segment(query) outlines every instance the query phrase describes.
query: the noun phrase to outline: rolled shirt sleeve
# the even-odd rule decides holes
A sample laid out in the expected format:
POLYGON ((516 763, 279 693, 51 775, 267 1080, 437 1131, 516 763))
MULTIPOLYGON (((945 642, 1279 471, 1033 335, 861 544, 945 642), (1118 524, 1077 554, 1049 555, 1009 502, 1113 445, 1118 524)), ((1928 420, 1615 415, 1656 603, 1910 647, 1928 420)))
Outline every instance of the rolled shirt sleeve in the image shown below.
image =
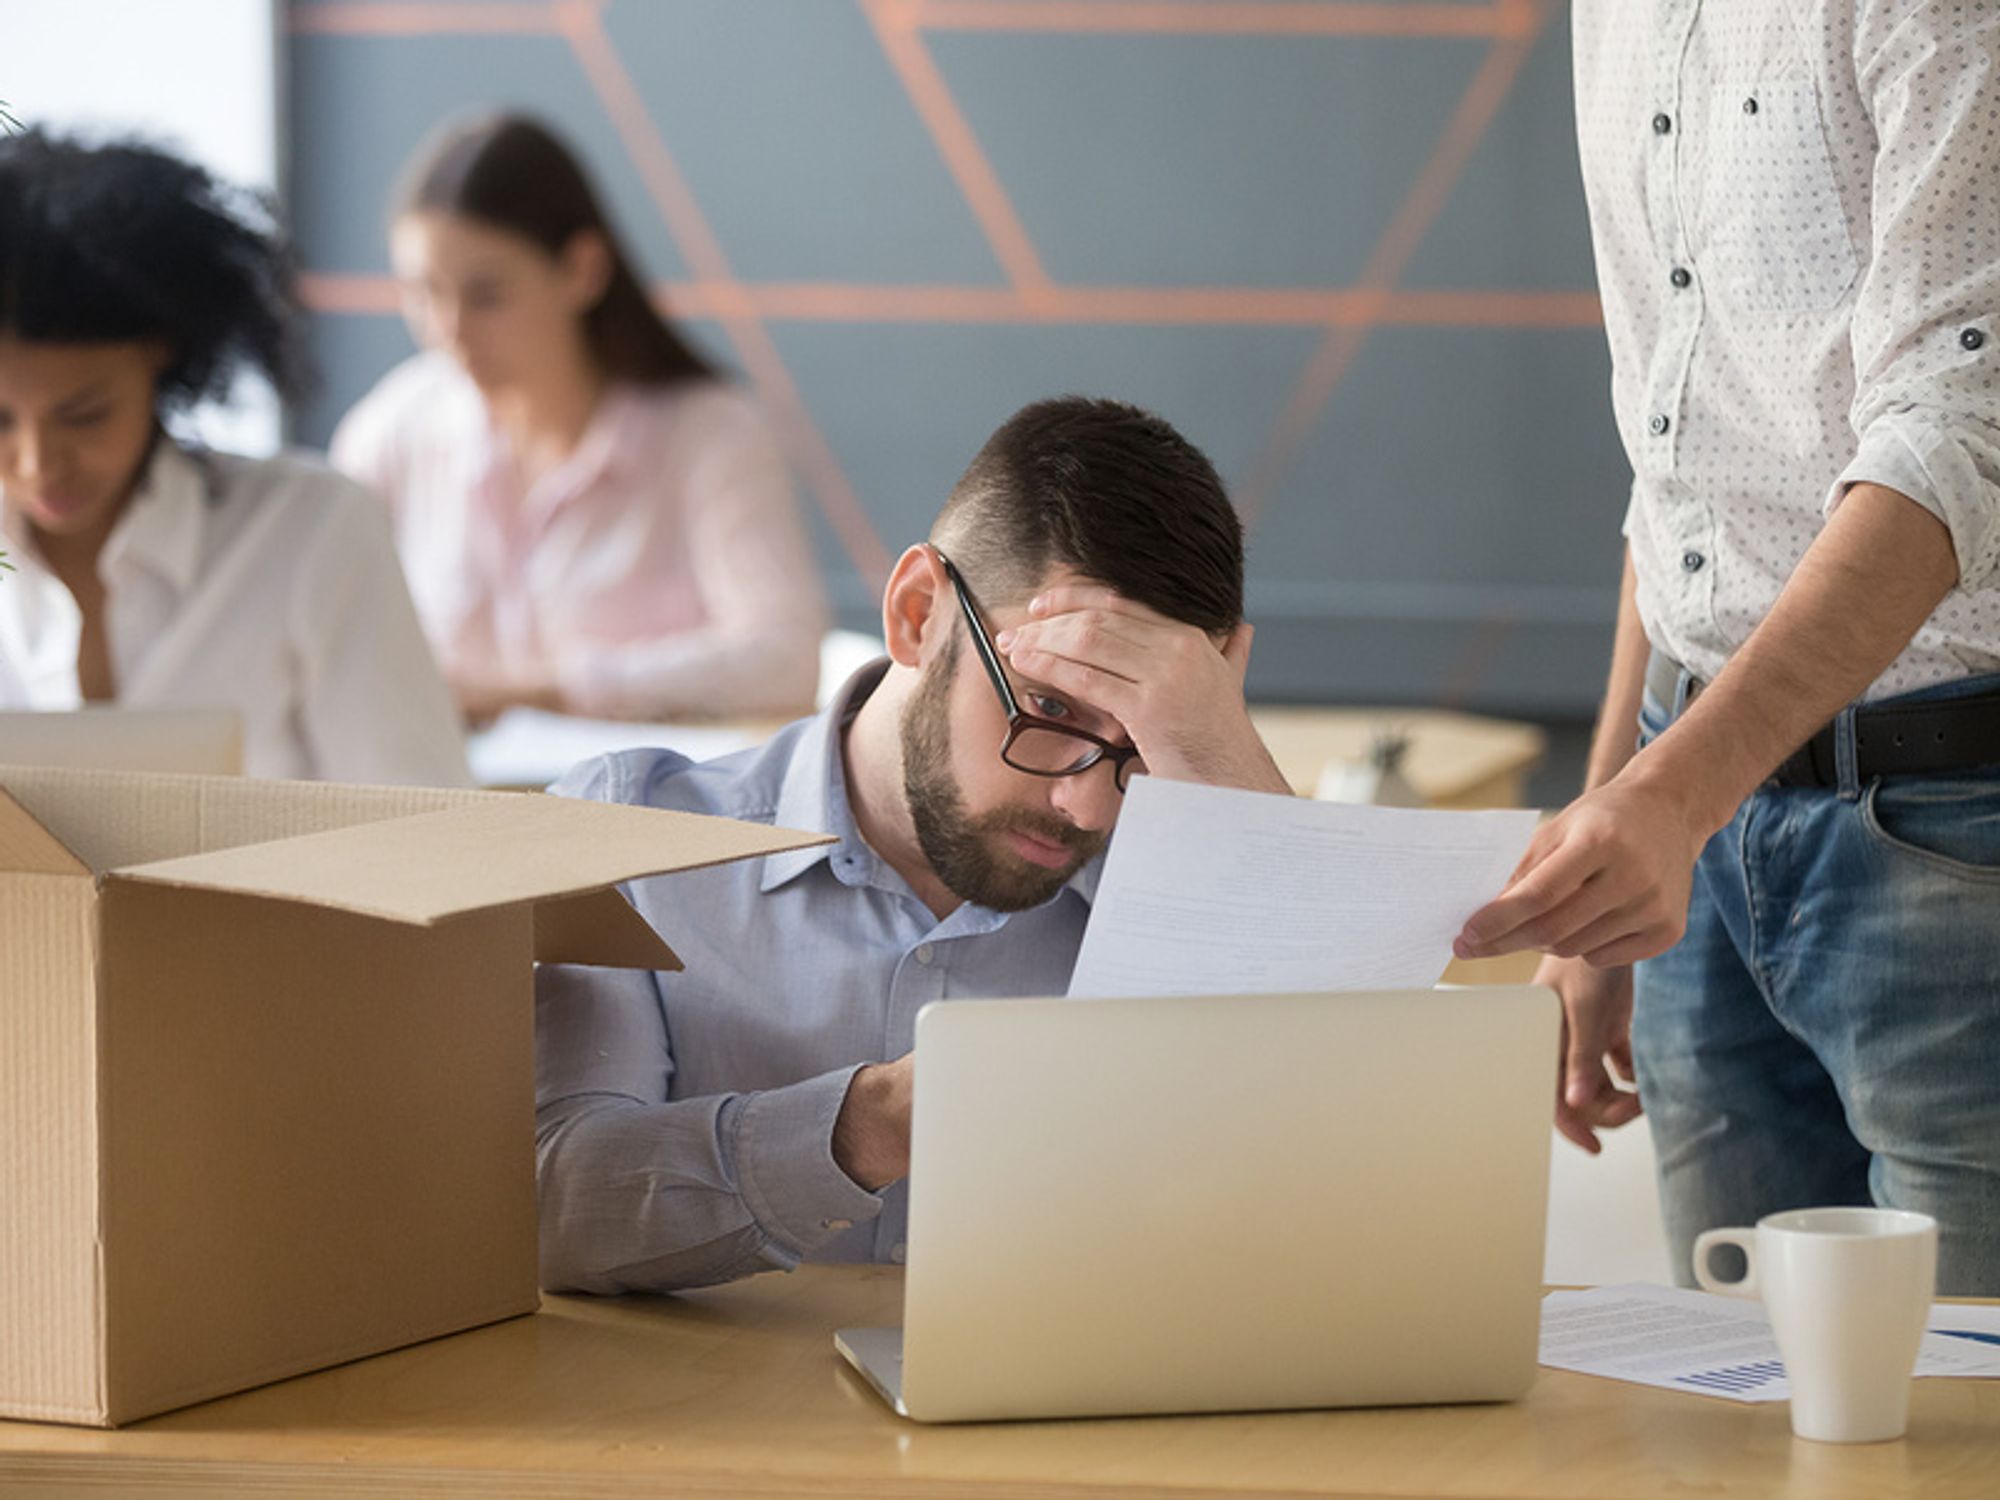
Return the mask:
POLYGON ((1871 205, 1872 255, 1855 303, 1852 328, 1856 389, 1851 415, 1859 449, 1832 485, 1824 505, 1830 515, 1853 484, 1873 482, 1904 494, 1939 518, 1951 534, 1964 591, 1988 587, 2000 569, 2000 289, 2000 7, 1922 2, 1863 6, 1856 36, 1856 66, 1878 139, 1871 205))

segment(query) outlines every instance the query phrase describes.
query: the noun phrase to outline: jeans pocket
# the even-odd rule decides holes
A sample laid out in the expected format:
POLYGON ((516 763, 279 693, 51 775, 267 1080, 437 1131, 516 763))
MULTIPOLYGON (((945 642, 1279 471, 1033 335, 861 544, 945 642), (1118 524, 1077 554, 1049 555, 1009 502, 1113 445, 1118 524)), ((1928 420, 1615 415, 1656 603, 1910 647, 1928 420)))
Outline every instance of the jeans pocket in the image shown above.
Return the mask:
POLYGON ((1872 783, 1859 803, 1859 815, 1869 836, 1882 847, 1968 879, 2000 884, 2000 776, 1899 777, 1872 783))

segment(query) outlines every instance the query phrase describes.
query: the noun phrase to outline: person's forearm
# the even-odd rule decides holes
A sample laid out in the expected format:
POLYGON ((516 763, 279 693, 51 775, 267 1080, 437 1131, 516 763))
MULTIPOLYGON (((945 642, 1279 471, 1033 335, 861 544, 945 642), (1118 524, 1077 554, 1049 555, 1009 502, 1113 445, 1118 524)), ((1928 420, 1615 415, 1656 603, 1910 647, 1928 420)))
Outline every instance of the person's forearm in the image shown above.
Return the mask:
POLYGON ((557 1100, 537 1110, 537 1173, 543 1285, 551 1289, 604 1293, 668 1291, 732 1280, 761 1270, 790 1269, 836 1232, 835 1225, 874 1217, 880 1202, 845 1178, 829 1157, 825 1136, 850 1079, 844 1071, 770 1091, 651 1104, 599 1094, 557 1100))
POLYGON ((1858 485, 1850 492, 1789 580, 1772 611, 1685 715, 1621 773, 1677 787, 1697 828, 1709 835, 1726 825, 1744 799, 1790 754, 1859 694, 1896 658, 1958 580, 1952 537, 1941 522, 1906 496, 1874 485, 1858 485))
POLYGON ((811 711, 817 688, 820 632, 806 623, 779 620, 751 627, 709 626, 652 639, 618 643, 576 642, 562 650, 554 685, 566 711, 593 716, 657 719, 721 717, 791 716, 811 711))
POLYGON ((1636 577, 1628 547, 1624 560, 1611 667, 1588 757, 1584 791, 1594 790, 1617 775, 1636 752, 1637 722, 1644 691, 1645 674, 1650 648, 1638 610, 1636 599, 1636 577))

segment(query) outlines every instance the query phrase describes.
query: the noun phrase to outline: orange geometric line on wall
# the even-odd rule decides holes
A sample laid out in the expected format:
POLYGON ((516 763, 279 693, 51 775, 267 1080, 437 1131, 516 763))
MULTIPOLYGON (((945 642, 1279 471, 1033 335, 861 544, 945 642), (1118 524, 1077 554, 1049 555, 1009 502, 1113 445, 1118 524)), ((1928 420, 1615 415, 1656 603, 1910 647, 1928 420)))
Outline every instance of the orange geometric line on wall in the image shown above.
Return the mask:
MULTIPOLYGON (((683 280, 658 283, 653 294, 662 307, 679 317, 720 319, 734 311, 768 322, 891 324, 1224 326, 1314 328, 1334 326, 1469 326, 1523 328, 1592 328, 1602 326, 1597 293, 1586 291, 1535 292, 1438 289, 1389 291, 1184 287, 1056 287, 1032 297, 1007 287, 817 283, 710 283, 683 280)), ((388 276, 315 273, 300 278, 307 305, 323 313, 383 315, 399 312, 398 285, 388 276)))
POLYGON ((903 0, 862 0, 862 6, 885 54, 1011 285, 1033 294, 1050 285, 1039 256, 971 127, 967 123, 911 18, 912 7, 903 0))
POLYGON ((391 0, 353 0, 349 3, 331 3, 327 0, 309 0, 291 5, 286 22, 290 31, 303 34, 393 36, 456 34, 557 34, 560 21, 547 0, 494 0, 489 3, 446 4, 395 3, 391 0))
MULTIPOLYGON (((889 0, 893 24, 900 30, 1018 31, 1145 34, 1503 37, 1523 34, 1534 26, 1530 0, 1496 0, 1487 4, 1410 3, 1342 3, 1338 0, 1271 0, 1220 6, 1209 0, 889 0)), ((561 27, 554 8, 562 0, 488 0, 484 3, 421 3, 417 0, 294 0, 286 24, 294 33, 343 35, 556 34, 561 27)))
POLYGON ((1220 5, 1208 0, 907 0, 902 7, 909 23, 921 29, 1119 34, 1497 37, 1520 35, 1534 20, 1515 0, 1480 5, 1361 3, 1251 3, 1220 5))
POLYGON ((830 445, 817 428, 780 354, 734 276, 720 244, 603 27, 600 7, 591 0, 557 0, 557 13, 563 30, 592 88, 610 116, 679 250, 714 298, 713 310, 763 401, 790 440, 793 451, 840 542, 862 577, 878 590, 888 577, 890 557, 830 445))
MULTIPOLYGON (((1432 152, 1363 269, 1359 281, 1362 293, 1388 297, 1448 200, 1460 176, 1518 78, 1547 14, 1536 8, 1533 28, 1524 36, 1494 42, 1432 152)), ((1247 525, 1254 523, 1368 339, 1371 323, 1364 321, 1331 329, 1299 379, 1292 396, 1237 494, 1247 525)))

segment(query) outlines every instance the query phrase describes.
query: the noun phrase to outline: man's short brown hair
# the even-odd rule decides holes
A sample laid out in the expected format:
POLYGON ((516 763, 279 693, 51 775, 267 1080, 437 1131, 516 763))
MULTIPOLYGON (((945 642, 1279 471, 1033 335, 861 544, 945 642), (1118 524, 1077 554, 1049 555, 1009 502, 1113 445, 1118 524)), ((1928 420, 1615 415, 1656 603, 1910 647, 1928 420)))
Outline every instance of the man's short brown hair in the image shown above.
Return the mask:
POLYGON ((995 431, 959 480, 933 527, 931 541, 961 569, 986 608, 1018 603, 1031 596, 1052 568, 1062 564, 1138 603, 1220 637, 1243 619, 1244 557, 1242 525, 1211 462, 1165 420, 1127 403, 1066 395, 1030 404, 995 431))

